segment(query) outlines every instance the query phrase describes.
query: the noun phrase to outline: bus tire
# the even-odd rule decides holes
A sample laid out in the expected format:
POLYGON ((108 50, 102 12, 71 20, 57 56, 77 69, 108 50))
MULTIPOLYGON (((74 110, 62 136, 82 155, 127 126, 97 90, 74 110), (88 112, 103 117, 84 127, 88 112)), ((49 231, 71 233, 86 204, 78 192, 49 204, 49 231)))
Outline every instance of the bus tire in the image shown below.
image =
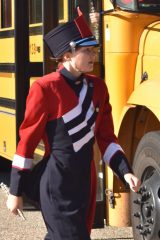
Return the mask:
POLYGON ((138 193, 131 192, 131 218, 132 226, 133 230, 134 240, 160 240, 160 131, 156 131, 154 132, 149 132, 145 134, 139 143, 136 151, 133 163, 133 170, 136 176, 140 178, 142 183, 138 193))

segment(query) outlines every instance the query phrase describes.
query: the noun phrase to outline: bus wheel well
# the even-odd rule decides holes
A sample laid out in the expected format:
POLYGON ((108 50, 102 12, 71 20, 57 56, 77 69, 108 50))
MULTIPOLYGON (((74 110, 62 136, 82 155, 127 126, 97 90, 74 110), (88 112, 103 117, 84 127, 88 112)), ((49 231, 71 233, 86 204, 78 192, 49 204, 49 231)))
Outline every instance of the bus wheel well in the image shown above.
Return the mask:
POLYGON ((148 132, 153 131, 160 130, 160 123, 156 116, 147 108, 143 106, 137 106, 129 109, 125 115, 122 121, 119 131, 118 137, 119 141, 125 152, 131 164, 132 164, 136 149, 139 142, 144 135, 148 132))

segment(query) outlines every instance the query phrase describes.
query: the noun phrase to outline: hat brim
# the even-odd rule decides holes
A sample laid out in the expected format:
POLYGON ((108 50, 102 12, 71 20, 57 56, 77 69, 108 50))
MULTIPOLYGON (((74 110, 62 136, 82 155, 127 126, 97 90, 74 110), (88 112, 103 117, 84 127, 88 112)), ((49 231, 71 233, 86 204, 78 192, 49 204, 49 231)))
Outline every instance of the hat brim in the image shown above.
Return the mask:
POLYGON ((85 47, 86 46, 93 46, 97 47, 100 45, 96 42, 98 41, 93 40, 95 41, 91 40, 93 41, 88 41, 81 43, 77 44, 77 46, 85 47))

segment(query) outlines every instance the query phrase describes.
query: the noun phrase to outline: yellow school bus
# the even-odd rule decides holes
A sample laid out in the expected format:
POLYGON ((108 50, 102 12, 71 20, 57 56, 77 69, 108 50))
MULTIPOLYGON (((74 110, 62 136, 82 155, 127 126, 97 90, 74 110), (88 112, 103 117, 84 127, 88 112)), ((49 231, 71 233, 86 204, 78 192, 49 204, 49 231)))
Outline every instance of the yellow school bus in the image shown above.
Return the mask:
POLYGON ((128 157, 135 173, 142 180, 142 185, 138 194, 129 194, 111 173, 107 170, 106 188, 114 192, 114 208, 109 206, 107 209, 108 219, 108 224, 113 225, 125 226, 130 224, 130 217, 132 223, 134 238, 136 240, 158 240, 160 237, 160 228, 159 224, 160 216, 160 190, 159 186, 160 174, 160 107, 159 103, 160 99, 159 88, 160 90, 160 49, 159 45, 160 37, 160 0, 116 0, 111 3, 104 0, 102 21, 103 25, 103 61, 105 68, 105 80, 109 88, 111 104, 112 104, 115 129, 120 142, 128 157))
MULTIPOLYGON (((91 1, 81 0, 77 1, 73 0, 0 0, 0 152, 1 164, 12 159, 19 138, 18 131, 24 115, 26 98, 30 86, 35 79, 45 74, 56 70, 57 63, 51 60, 49 52, 43 43, 43 35, 56 26, 73 18, 77 12, 75 7, 79 5, 90 23, 89 13, 98 11, 101 15, 98 23, 90 24, 100 44, 100 50, 98 54, 94 72, 103 78, 107 85, 109 90, 115 129, 119 141, 126 153, 135 173, 142 180, 142 186, 137 194, 130 193, 113 174, 111 170, 104 166, 97 147, 95 147, 98 183, 97 194, 97 206, 95 220, 95 227, 104 227, 104 225, 119 226, 133 226, 134 240, 160 240, 160 228, 159 224, 160 218, 160 128, 160 48, 160 0, 95 0, 91 1)), ((44 144, 40 142, 35 153, 35 162, 42 157, 44 144)))

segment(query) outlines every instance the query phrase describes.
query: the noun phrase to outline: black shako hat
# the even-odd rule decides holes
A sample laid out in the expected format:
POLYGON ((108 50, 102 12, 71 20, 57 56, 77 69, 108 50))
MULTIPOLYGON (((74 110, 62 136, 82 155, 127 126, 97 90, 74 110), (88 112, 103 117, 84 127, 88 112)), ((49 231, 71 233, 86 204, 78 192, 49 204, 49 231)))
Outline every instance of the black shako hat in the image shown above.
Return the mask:
POLYGON ((71 21, 57 27, 53 29, 44 36, 44 41, 47 45, 51 52, 53 56, 53 57, 58 58, 62 56, 65 52, 69 51, 73 48, 77 47, 78 46, 98 46, 98 44, 95 37, 92 33, 85 19, 83 14, 82 13, 78 7, 77 9, 78 13, 78 17, 71 21))

